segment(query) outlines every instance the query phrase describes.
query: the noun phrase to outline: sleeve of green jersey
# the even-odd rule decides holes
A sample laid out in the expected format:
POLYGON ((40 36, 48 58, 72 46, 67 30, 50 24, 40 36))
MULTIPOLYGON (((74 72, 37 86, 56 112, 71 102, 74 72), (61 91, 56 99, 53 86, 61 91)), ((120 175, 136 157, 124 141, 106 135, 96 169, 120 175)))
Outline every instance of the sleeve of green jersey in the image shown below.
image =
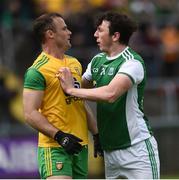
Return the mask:
POLYGON ((32 89, 37 90, 44 90, 46 86, 46 82, 44 77, 39 71, 34 68, 29 68, 26 72, 24 78, 24 88, 32 89))

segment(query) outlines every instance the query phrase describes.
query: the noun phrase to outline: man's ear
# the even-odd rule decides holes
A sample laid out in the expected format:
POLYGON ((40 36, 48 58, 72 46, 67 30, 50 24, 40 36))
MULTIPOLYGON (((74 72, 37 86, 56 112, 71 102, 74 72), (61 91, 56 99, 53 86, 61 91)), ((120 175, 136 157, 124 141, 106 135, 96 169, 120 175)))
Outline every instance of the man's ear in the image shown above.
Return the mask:
POLYGON ((45 33, 46 38, 52 39, 54 36, 54 32, 51 30, 47 30, 45 33))
POLYGON ((120 37, 120 33, 119 32, 115 32, 113 36, 112 34, 112 36, 113 41, 116 41, 114 42, 119 41, 120 37))

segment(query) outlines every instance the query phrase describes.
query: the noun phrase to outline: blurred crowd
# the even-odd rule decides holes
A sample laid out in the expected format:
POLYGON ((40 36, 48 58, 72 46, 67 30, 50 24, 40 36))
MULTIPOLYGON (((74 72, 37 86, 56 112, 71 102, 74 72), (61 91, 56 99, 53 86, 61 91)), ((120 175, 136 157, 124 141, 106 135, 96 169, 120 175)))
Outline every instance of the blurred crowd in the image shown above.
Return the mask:
POLYGON ((32 29, 32 21, 40 15, 46 12, 59 12, 64 16, 72 33, 72 44, 73 46, 68 53, 77 57, 81 62, 84 68, 92 56, 98 51, 96 45, 93 35, 95 30, 94 27, 94 20, 96 15, 100 12, 108 10, 112 10, 126 13, 135 18, 139 26, 139 30, 134 35, 131 40, 130 45, 141 54, 146 63, 148 76, 151 77, 175 77, 179 74, 177 70, 179 65, 179 20, 178 16, 179 4, 179 0, 0 0, 0 7, 0 64, 6 66, 11 69, 17 74, 22 77, 26 68, 30 65, 33 59, 41 49, 33 38, 32 29))
MULTIPOLYGON (((15 86, 16 90, 15 92, 8 88, 5 84, 9 83, 8 77, 10 73, 9 73, 3 69, 7 69, 16 76, 16 84, 22 83, 25 70, 29 66, 40 51, 40 47, 34 38, 32 31, 32 23, 35 18, 46 12, 58 12, 62 14, 66 20, 68 26, 72 33, 72 48, 67 53, 78 58, 84 68, 84 70, 92 57, 99 51, 96 45, 95 39, 93 35, 95 31, 94 22, 96 15, 101 12, 109 10, 112 10, 128 14, 134 18, 138 24, 138 31, 131 37, 130 46, 142 55, 147 67, 147 73, 149 78, 176 78, 179 74, 179 14, 177 13, 179 10, 179 0, 0 0, 0 67, 1 71, 0 76, 0 87, 2 92, 0 94, 0 102, 4 102, 9 103, 9 100, 17 97, 17 94, 21 94, 21 90, 19 90, 18 86, 15 86), (5 97, 7 101, 3 101, 5 97), (4 76, 3 72, 6 72, 4 76)), ((6 106, 2 103, 0 109, 6 106)), ((23 114, 19 110, 18 114, 23 114)), ((4 111, 0 113, 1 115, 4 111)))

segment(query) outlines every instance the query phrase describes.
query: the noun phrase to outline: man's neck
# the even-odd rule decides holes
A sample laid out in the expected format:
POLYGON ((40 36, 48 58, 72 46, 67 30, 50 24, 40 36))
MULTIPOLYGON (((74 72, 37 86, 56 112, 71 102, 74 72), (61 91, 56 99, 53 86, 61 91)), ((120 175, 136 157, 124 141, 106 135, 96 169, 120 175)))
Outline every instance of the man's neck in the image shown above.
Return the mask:
POLYGON ((127 46, 125 45, 121 45, 117 44, 112 46, 111 47, 109 50, 109 52, 107 52, 108 56, 111 57, 115 56, 122 52, 127 46))
POLYGON ((44 44, 42 46, 43 53, 44 52, 58 59, 63 59, 64 57, 64 50, 60 49, 55 46, 56 47, 52 46, 54 47, 48 45, 48 46, 44 44))

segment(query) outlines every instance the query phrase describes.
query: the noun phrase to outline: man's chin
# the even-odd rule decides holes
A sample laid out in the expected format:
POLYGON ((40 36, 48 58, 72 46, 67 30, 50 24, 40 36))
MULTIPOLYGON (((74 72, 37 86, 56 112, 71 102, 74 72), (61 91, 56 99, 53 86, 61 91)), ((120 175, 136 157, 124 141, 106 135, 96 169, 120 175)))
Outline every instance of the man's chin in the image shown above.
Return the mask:
POLYGON ((100 51, 101 51, 105 50, 103 48, 99 46, 100 51))
POLYGON ((66 47, 65 49, 66 51, 71 48, 71 44, 69 43, 66 47))

